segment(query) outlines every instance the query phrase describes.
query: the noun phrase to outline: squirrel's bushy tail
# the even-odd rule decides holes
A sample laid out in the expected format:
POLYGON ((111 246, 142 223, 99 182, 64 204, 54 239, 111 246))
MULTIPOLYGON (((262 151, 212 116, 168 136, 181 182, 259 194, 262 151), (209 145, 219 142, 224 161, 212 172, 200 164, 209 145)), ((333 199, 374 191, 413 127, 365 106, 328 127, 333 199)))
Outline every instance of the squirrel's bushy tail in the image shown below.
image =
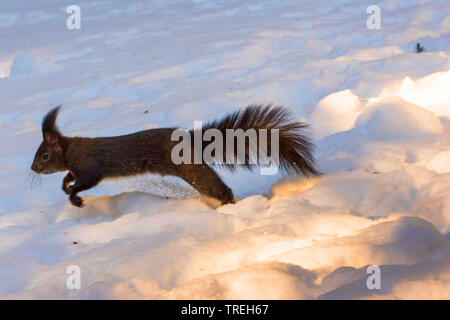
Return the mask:
MULTIPOLYGON (((279 137, 279 167, 288 172, 292 172, 301 173, 305 175, 316 175, 321 174, 315 169, 314 146, 311 140, 305 135, 305 131, 307 124, 294 120, 289 110, 280 106, 264 105, 251 105, 244 109, 227 115, 223 119, 211 121, 202 127, 202 133, 209 129, 218 129, 224 138, 223 159, 228 159, 227 150, 225 146, 226 140, 226 129, 241 129, 245 131, 249 129, 255 129, 259 138, 259 129, 267 129, 267 151, 270 153, 272 151, 270 129, 278 129, 279 137)), ((245 156, 245 163, 241 165, 250 170, 255 166, 249 163, 249 158, 258 159, 258 149, 248 147, 248 141, 246 141, 245 156)), ((227 163, 223 164, 215 164, 233 171, 238 164, 236 163, 227 163)), ((237 156, 237 149, 235 143, 234 154, 234 160, 237 156)), ((203 150, 207 145, 211 142, 203 142, 203 150)))

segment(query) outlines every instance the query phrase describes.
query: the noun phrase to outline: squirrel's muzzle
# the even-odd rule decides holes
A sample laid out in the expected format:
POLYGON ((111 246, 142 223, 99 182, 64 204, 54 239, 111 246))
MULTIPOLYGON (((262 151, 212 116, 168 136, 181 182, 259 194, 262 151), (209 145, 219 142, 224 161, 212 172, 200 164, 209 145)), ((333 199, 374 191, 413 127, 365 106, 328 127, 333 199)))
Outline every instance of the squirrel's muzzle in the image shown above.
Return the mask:
POLYGON ((34 172, 39 173, 42 171, 42 166, 38 165, 37 163, 33 163, 31 167, 31 168, 34 172))

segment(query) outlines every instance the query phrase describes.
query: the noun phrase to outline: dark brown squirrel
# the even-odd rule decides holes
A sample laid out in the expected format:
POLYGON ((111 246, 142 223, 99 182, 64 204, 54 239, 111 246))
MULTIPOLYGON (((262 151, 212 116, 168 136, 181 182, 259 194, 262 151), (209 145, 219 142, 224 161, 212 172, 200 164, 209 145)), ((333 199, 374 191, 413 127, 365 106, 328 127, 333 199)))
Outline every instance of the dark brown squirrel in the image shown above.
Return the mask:
MULTIPOLYGON (((172 132, 178 128, 162 128, 146 130, 121 136, 92 138, 84 137, 67 137, 62 135, 55 124, 61 106, 50 110, 44 118, 42 124, 43 141, 36 152, 31 169, 40 174, 49 174, 61 171, 69 171, 63 180, 62 189, 69 197, 72 204, 80 208, 83 202, 78 193, 96 186, 102 179, 131 176, 149 173, 181 177, 201 194, 217 199, 223 204, 234 203, 233 192, 216 173, 211 166, 203 162, 199 164, 175 164, 171 159, 171 150, 179 142, 171 140, 172 132)), ((217 129, 225 136, 227 129, 269 129, 279 129, 279 166, 287 172, 301 173, 307 176, 320 174, 315 168, 315 162, 313 154, 314 145, 303 131, 308 125, 293 120, 289 111, 282 107, 251 105, 244 109, 227 115, 220 120, 209 122, 201 128, 202 132, 212 128, 217 129)), ((245 154, 246 162, 241 165, 250 170, 256 166, 247 160, 254 155, 250 149, 246 147, 245 154)), ((240 164, 232 163, 219 165, 232 171, 240 164)), ((271 141, 269 137, 267 145, 269 150, 271 141)), ((227 159, 225 146, 223 156, 227 159)), ((204 150, 207 144, 203 142, 202 146, 204 150)))

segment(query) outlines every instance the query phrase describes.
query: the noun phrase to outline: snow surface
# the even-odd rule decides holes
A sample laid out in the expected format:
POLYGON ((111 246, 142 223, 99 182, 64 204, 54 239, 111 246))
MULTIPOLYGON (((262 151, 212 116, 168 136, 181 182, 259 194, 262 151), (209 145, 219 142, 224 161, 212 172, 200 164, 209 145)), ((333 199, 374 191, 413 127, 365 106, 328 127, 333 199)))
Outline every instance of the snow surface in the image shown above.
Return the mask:
POLYGON ((366 25, 368 1, 263 1, 168 1, 76 0, 81 9, 81 30, 68 30, 65 23, 68 1, 23 1, 0 1, 0 131, 0 290, 0 298, 106 298, 201 299, 205 298, 326 299, 412 299, 450 299, 450 6, 447 1, 377 1, 381 9, 381 30, 369 30, 366 25), (257 172, 220 173, 241 200, 214 210, 180 179, 150 176, 106 182, 84 193, 86 208, 73 208, 60 188, 63 172, 34 179, 28 176, 35 151, 41 140, 40 123, 43 115, 53 106, 64 105, 57 123, 65 134, 92 136, 117 135, 150 128, 178 125, 191 128, 194 120, 209 120, 252 103, 272 103, 288 106, 298 118, 311 123, 311 131, 317 141, 319 168, 325 175, 310 179, 292 176, 261 176, 257 172), (366 285, 368 264, 381 266, 381 290, 369 290, 366 285), (67 266, 78 265, 81 269, 81 290, 66 289, 67 266), (418 41, 426 50, 419 54, 414 51, 418 41))

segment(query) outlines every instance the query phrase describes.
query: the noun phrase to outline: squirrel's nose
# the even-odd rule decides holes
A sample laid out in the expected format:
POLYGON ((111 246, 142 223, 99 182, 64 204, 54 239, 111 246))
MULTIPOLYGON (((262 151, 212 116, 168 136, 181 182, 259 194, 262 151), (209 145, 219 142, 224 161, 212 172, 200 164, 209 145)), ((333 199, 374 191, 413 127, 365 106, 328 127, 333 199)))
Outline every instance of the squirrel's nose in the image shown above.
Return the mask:
POLYGON ((31 167, 32 170, 36 172, 40 171, 38 165, 35 163, 33 163, 31 167))

